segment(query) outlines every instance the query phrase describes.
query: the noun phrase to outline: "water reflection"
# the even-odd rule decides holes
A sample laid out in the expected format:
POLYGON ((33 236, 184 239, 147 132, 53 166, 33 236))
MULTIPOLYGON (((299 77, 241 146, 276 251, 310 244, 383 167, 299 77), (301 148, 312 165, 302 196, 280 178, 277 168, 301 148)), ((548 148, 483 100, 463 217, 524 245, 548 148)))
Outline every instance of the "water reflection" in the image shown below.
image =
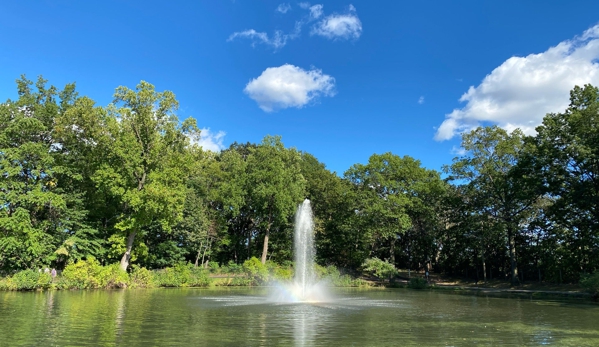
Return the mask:
POLYGON ((465 346, 599 346, 599 305, 540 304, 536 301, 450 295, 432 292, 425 292, 381 290, 338 292, 334 301, 323 303, 269 303, 266 289, 205 290, 191 289, 158 290, 86 291, 34 293, 12 293, 0 292, 0 346, 44 346, 59 345, 96 346, 240 346, 380 346, 444 346, 448 345, 465 346))

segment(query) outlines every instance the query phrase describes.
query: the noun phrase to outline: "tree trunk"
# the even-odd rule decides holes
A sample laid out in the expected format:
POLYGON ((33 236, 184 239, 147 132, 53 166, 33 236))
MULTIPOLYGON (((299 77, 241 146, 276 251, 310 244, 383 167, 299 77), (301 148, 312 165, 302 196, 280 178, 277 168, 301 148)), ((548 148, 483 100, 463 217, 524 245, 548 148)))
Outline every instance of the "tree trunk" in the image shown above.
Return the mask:
POLYGON ((127 241, 126 251, 121 260, 120 264, 121 270, 126 271, 129 265, 129 262, 131 258, 131 252, 135 236, 136 236, 136 231, 132 231, 128 236, 127 241))
POLYGON ((269 235, 270 225, 269 225, 266 231, 264 238, 264 242, 262 255, 261 260, 262 264, 265 264, 268 251, 268 247, 269 235))
POLYGON ((263 250, 262 254, 261 259, 262 264, 265 264, 267 255, 268 255, 268 247, 269 235, 270 229, 272 225, 272 201, 273 199, 271 195, 271 205, 269 205, 269 218, 265 235, 264 239, 263 250))
POLYGON ((391 264, 395 266, 395 247, 396 239, 397 238, 393 237, 392 238, 390 241, 390 256, 389 260, 391 264))
POLYGON ((515 239, 513 228, 511 224, 508 224, 508 228, 507 233, 508 231, 509 249, 510 261, 511 281, 512 285, 519 284, 518 272, 516 260, 515 239))
POLYGON ((487 276, 486 263, 485 258, 483 253, 482 258, 483 275, 483 280, 486 284, 487 280, 487 276))
POLYGON ((203 241, 202 241, 198 250, 195 261, 195 267, 198 267, 199 259, 202 252, 203 245, 203 241))

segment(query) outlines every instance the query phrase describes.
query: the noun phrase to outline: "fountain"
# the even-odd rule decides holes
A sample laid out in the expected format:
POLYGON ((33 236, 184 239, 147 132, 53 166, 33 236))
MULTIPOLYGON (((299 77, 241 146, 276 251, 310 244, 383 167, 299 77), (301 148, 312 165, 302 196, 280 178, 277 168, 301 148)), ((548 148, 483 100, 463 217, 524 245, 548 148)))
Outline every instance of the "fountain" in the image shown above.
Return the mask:
POLYGON ((299 205, 295 216, 294 237, 294 259, 295 263, 294 267, 295 271, 294 278, 292 283, 278 283, 270 297, 272 301, 284 303, 295 302, 325 302, 330 300, 325 287, 322 282, 317 281, 314 265, 314 255, 315 255, 313 230, 314 226, 310 200, 305 199, 303 203, 299 205))

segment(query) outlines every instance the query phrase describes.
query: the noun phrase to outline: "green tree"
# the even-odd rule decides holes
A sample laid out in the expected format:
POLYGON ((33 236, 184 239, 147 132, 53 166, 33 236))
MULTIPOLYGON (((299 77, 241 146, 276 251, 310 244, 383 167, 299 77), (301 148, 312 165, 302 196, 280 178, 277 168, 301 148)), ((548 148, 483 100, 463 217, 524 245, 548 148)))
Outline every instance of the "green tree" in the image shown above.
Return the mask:
POLYGON ((174 112, 179 105, 171 91, 156 92, 154 86, 142 80, 135 91, 123 86, 117 88, 114 97, 114 102, 108 109, 109 118, 107 122, 107 126, 110 142, 104 145, 106 150, 103 163, 92 177, 97 187, 118 203, 116 228, 126 236, 125 250, 120 263, 123 270, 128 268, 136 234, 145 232, 148 226, 157 222, 166 233, 181 219, 186 193, 185 179, 188 171, 189 159, 188 149, 190 136, 199 133, 194 122, 191 118, 180 124, 174 112))
POLYGON ((518 128, 510 133, 496 126, 491 127, 480 127, 462 136, 462 147, 468 152, 464 156, 454 158, 452 166, 445 166, 446 172, 450 173, 450 180, 457 180, 469 185, 472 193, 470 203, 474 210, 492 220, 503 229, 507 240, 510 262, 511 281, 515 284, 519 281, 516 257, 516 235, 520 230, 521 224, 539 196, 538 190, 522 174, 517 165, 525 148, 524 135, 518 128))
MULTIPOLYGON (((426 212, 427 196, 431 197, 438 190, 442 189, 442 183, 437 172, 422 168, 419 161, 408 156, 400 157, 391 153, 387 153, 380 155, 374 154, 369 158, 368 165, 355 164, 345 173, 345 177, 357 188, 360 202, 356 208, 374 248, 379 243, 388 244, 388 253, 391 264, 395 265, 396 243, 399 237, 403 235, 409 230, 419 226, 414 223, 417 219, 421 223, 426 212)), ((407 248, 407 252, 411 253, 411 248, 407 248)), ((408 258, 412 257, 408 253, 408 258)))
POLYGON ((252 208, 255 214, 256 224, 263 232, 264 236, 261 260, 263 264, 266 262, 270 233, 274 225, 278 226, 285 225, 294 213, 299 203, 304 196, 305 180, 301 173, 300 162, 300 154, 294 149, 285 149, 280 137, 267 136, 257 148, 248 156, 248 169, 247 190, 251 196, 252 208))
POLYGON ((36 92, 31 89, 32 82, 22 76, 17 82, 19 99, 15 101, 10 100, 0 105, 0 209, 0 268, 6 271, 37 267, 47 265, 61 255, 68 254, 65 245, 81 255, 94 251, 97 244, 89 239, 96 232, 85 224, 86 211, 82 207, 81 195, 68 184, 80 180, 80 175, 65 163, 62 146, 56 136, 54 126, 56 117, 70 107, 72 101, 76 96, 73 85, 67 85, 61 93, 54 87, 46 87, 46 80, 39 76, 36 85, 36 92))
POLYGON ((544 191, 554 202, 546 209, 547 217, 551 222, 546 222, 547 226, 559 233, 560 243, 567 248, 571 262, 570 271, 574 273, 582 272, 591 272, 599 269, 599 195, 599 88, 587 84, 583 88, 576 86, 570 93, 570 105, 564 112, 547 114, 537 129, 537 135, 534 139, 535 149, 529 158, 535 167, 544 191))

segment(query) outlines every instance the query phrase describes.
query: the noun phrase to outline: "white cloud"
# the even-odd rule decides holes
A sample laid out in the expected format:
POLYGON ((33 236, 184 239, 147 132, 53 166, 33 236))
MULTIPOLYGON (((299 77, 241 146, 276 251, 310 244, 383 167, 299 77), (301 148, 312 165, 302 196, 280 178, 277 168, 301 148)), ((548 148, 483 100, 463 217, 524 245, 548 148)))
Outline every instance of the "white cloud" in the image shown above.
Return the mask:
POLYGON ((484 78, 480 85, 470 87, 468 91, 461 96, 460 101, 467 102, 463 108, 453 110, 439 127, 435 135, 436 140, 441 141, 450 139, 458 133, 470 130, 484 123, 496 124, 509 131, 519 128, 527 134, 533 134, 545 115, 552 112, 563 112, 569 104, 569 91, 576 85, 582 86, 587 83, 599 85, 599 25, 595 25, 580 36, 562 42, 544 52, 523 57, 512 57, 508 59, 484 78))
POLYGON ((333 14, 324 18, 313 27, 311 33, 313 35, 319 35, 331 39, 358 39, 362 32, 362 23, 356 14, 356 10, 354 6, 350 5, 348 14, 333 14))
POLYGON ((286 64, 279 67, 273 67, 265 69, 260 76, 250 81, 246 86, 244 91, 249 97, 257 102, 259 107, 266 112, 270 112, 291 107, 301 108, 317 98, 321 95, 326 96, 334 96, 335 79, 328 75, 323 74, 321 70, 313 69, 307 71, 293 65, 286 64))
POLYGON ((308 2, 302 2, 298 3, 299 7, 303 9, 308 9, 310 7, 310 3, 308 2))
POLYGON ((453 147, 452 145, 451 153, 459 156, 463 156, 468 152, 462 147, 458 147, 454 145, 453 147))
POLYGON ((418 104, 423 104, 425 100, 424 96, 420 96, 418 100, 418 104))
POLYGON ((214 152, 218 152, 224 149, 223 140, 226 133, 222 131, 219 131, 215 134, 211 132, 210 128, 202 128, 200 134, 200 140, 196 143, 205 150, 213 151, 214 152))
POLYGON ((310 18, 313 19, 317 19, 322 16, 323 12, 323 5, 319 4, 309 7, 310 13, 310 18))
POLYGON ((252 40, 252 47, 257 43, 262 43, 271 46, 276 50, 286 45, 288 39, 292 39, 296 37, 292 34, 285 34, 277 30, 274 34, 272 38, 268 36, 268 34, 264 32, 258 32, 253 29, 237 32, 231 34, 227 41, 231 41, 237 38, 247 38, 252 40))
POLYGON ((276 8, 276 12, 277 11, 284 14, 291 10, 291 5, 288 3, 282 3, 276 8))

